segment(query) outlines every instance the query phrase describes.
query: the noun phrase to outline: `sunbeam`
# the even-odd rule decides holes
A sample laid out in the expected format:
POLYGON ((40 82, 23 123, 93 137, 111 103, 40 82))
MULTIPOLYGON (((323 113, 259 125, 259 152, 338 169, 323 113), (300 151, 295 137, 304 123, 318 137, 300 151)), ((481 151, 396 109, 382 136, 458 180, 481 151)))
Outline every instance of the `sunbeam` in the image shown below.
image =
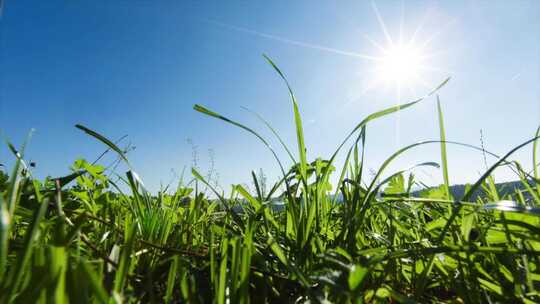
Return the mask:
POLYGON ((205 21, 219 26, 237 31, 242 32, 261 37, 301 47, 308 48, 331 53, 347 56, 360 58, 368 60, 380 60, 380 58, 375 56, 370 56, 365 54, 354 52, 341 50, 329 47, 308 43, 300 41, 292 40, 278 36, 252 30, 246 28, 233 25, 212 20, 205 20, 205 21))
POLYGON ((374 1, 371 2, 371 3, 379 24, 386 38, 389 45, 393 46, 393 42, 391 36, 388 32, 385 24, 383 19, 382 18, 374 1))
POLYGON ((395 92, 400 92, 396 98, 401 99, 402 90, 410 91, 417 86, 427 87, 431 86, 424 79, 425 72, 441 72, 449 75, 449 70, 431 65, 431 61, 439 52, 428 51, 428 48, 434 40, 444 32, 456 19, 449 22, 440 30, 433 33, 426 39, 420 40, 419 35, 423 32, 426 20, 429 16, 429 9, 423 15, 411 36, 406 38, 405 31, 405 2, 401 2, 399 21, 399 35, 396 40, 391 36, 386 24, 375 2, 372 0, 371 4, 375 18, 383 34, 385 43, 376 40, 364 33, 360 34, 362 38, 378 50, 378 54, 369 54, 339 49, 322 45, 299 41, 239 26, 208 19, 204 21, 224 28, 299 47, 321 51, 333 54, 352 57, 373 62, 372 73, 369 81, 362 90, 362 95, 373 89, 381 86, 392 87, 395 92))

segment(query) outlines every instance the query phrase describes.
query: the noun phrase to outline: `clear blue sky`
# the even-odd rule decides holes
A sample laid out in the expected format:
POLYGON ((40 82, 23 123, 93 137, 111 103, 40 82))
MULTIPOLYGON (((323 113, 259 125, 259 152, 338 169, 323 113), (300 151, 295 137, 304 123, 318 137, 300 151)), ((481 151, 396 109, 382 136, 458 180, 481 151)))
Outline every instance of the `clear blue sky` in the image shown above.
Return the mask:
MULTIPOLYGON (((264 126, 239 106, 245 106, 259 113, 272 123, 293 149, 295 138, 291 109, 285 86, 260 54, 268 54, 285 72, 298 98, 304 120, 309 159, 319 156, 329 157, 347 132, 367 114, 397 103, 396 87, 387 83, 367 89, 374 76, 374 62, 355 54, 380 56, 381 52, 367 37, 386 47, 388 43, 370 1, 305 1, 177 1, 115 0, 111 1, 59 0, 44 1, 6 0, 0 22, 0 128, 6 138, 20 145, 30 128, 36 129, 26 157, 37 162, 36 176, 69 174, 69 165, 80 156, 92 160, 104 149, 103 145, 74 128, 75 123, 81 123, 113 139, 127 134, 136 149, 128 156, 150 190, 171 179, 171 169, 179 170, 192 164, 192 149, 186 140, 190 138, 197 147, 200 167, 204 173, 210 166, 208 150, 212 148, 221 186, 250 181, 250 170, 262 168, 273 181, 279 172, 269 152, 256 140, 242 131, 193 111, 193 104, 198 103, 252 126, 271 138, 264 126)), ((453 79, 441 92, 448 139, 478 145, 482 128, 486 149, 502 154, 532 136, 540 122, 540 1, 377 1, 376 6, 394 42, 399 39, 401 23, 403 41, 408 41, 418 27, 415 44, 426 43, 430 57, 424 61, 428 69, 420 71, 425 84, 417 83, 402 91, 400 99, 406 101, 424 94, 448 76, 453 79)), ((421 140, 438 138, 435 101, 431 98, 420 105, 374 123, 368 127, 368 167, 375 168, 398 147, 421 140)), ((462 148, 449 148, 451 183, 473 182, 484 166, 482 155, 462 148)), ((397 161, 393 168, 402 168, 418 162, 439 160, 437 145, 417 149, 397 161)), ((440 172, 428 170, 418 173, 427 184, 440 182, 440 172)), ((531 168, 531 147, 515 156, 531 168)), ((10 164, 13 158, 5 145, 0 150, 0 162, 10 164)), ((501 170, 500 180, 513 178, 501 170)))

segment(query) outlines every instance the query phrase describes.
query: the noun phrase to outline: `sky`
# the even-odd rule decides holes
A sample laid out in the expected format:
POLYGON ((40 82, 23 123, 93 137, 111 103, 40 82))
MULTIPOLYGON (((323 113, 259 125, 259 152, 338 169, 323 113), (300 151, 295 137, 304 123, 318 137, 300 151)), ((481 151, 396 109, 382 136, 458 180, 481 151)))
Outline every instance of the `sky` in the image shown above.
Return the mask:
MULTIPOLYGON (((540 1, 338 1, 249 1, 53 0, 49 1, 5 0, 0 21, 0 130, 2 137, 20 147, 31 129, 35 130, 27 148, 26 159, 36 162, 34 173, 37 177, 69 175, 71 163, 80 157, 93 161, 106 147, 73 126, 82 124, 114 140, 129 135, 119 145, 136 147, 127 154, 134 169, 141 177, 148 189, 155 191, 195 164, 203 174, 212 171, 220 186, 227 191, 231 184, 249 183, 251 170, 263 169, 270 183, 278 178, 279 170, 269 151, 255 138, 244 131, 194 111, 193 104, 200 104, 256 129, 274 145, 287 165, 287 156, 264 124, 242 106, 257 112, 277 130, 292 151, 297 151, 292 107, 286 86, 262 55, 268 55, 286 75, 296 95, 302 116, 309 161, 319 157, 328 158, 354 126, 370 113, 423 96, 448 77, 452 78, 439 92, 448 140, 481 145, 480 132, 485 149, 500 155, 533 136, 540 121, 540 1), (400 44, 415 53, 396 63, 416 73, 396 80, 394 62, 388 54, 404 55, 400 44)), ((411 108, 373 122, 367 127, 366 166, 373 171, 398 148, 415 142, 439 138, 436 101, 434 95, 411 108)), ((451 183, 474 182, 486 167, 482 153, 459 147, 448 146, 451 183)), ((438 145, 419 147, 398 158, 387 172, 409 167, 416 163, 440 160, 438 145)), ((427 184, 441 183, 441 171, 421 168, 415 174, 427 184)), ((513 157, 532 169, 532 147, 528 146, 513 157)), ((13 165, 13 156, 4 143, 0 150, 0 163, 7 167, 13 165)), ((515 179, 508 170, 495 173, 498 181, 515 179)), ((117 173, 123 174, 127 168, 120 166, 117 173)), ((487 166, 496 159, 487 157, 487 166)))

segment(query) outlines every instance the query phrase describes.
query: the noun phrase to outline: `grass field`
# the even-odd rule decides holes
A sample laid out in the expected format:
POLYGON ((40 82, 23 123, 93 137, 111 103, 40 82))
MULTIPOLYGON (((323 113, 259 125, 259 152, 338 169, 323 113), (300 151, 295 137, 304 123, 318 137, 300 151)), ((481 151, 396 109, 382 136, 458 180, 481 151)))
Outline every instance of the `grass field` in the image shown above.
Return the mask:
MULTIPOLYGON (((372 120, 412 107, 423 99, 392 107, 370 115, 359 123, 328 158, 307 159, 300 111, 293 93, 281 71, 267 58, 289 89, 297 140, 297 149, 287 147, 267 122, 295 166, 286 167, 266 140, 250 128, 199 105, 193 107, 196 111, 240 128, 259 139, 275 157, 283 178, 265 193, 257 175, 253 172, 254 194, 237 184, 226 197, 195 170, 191 172, 196 181, 152 194, 145 190, 134 170, 130 170, 117 182, 105 174, 105 166, 80 160, 73 164, 73 174, 62 178, 41 180, 33 179, 30 165, 24 159, 24 148, 10 147, 16 160, 7 180, 0 179, 0 303, 177 303, 181 302, 198 303, 326 303, 536 303, 540 302, 540 178, 537 165, 540 129, 531 131, 531 139, 502 156, 491 155, 498 159, 461 197, 451 197, 449 190, 446 146, 454 143, 446 141, 441 104, 437 102, 440 138, 407 146, 393 153, 372 177, 364 171, 364 147, 369 144, 367 127, 372 120), (416 165, 440 167, 445 184, 420 192, 420 197, 410 195, 416 182, 410 168, 397 172, 386 172, 386 167, 399 155, 413 152, 416 147, 429 144, 440 146, 440 162, 416 165), (525 189, 500 197, 491 174, 499 166, 511 167, 525 189), (531 149, 533 167, 528 171, 518 163, 507 161, 518 149, 531 149), (286 203, 284 211, 275 211, 268 207, 271 198, 281 194, 286 203), (487 194, 471 201, 472 193, 481 188, 487 194), (215 191, 207 197, 199 190, 205 186, 215 191), (340 152, 345 161, 338 166, 334 160, 340 152), (233 212, 232 207, 242 203, 243 212, 233 212)), ((79 129, 101 142, 131 169, 126 153, 103 135, 78 124, 79 129)), ((438 87, 429 96, 437 98, 438 87)), ((482 153, 482 148, 467 146, 482 153)))

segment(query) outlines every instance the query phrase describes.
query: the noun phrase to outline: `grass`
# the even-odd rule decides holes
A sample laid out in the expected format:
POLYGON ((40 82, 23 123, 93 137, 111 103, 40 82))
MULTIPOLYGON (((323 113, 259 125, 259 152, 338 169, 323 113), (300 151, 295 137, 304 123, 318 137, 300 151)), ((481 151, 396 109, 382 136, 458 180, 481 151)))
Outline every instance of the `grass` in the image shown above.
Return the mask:
MULTIPOLYGON (((252 129, 200 105, 193 107, 196 111, 240 128, 259 139, 274 156, 283 176, 266 194, 256 174, 252 173, 255 190, 252 194, 241 185, 234 185, 228 198, 193 168, 194 183, 181 184, 173 191, 147 192, 130 165, 125 151, 104 136, 84 126, 76 126, 117 154, 130 170, 120 180, 129 190, 112 180, 102 165, 79 160, 73 165, 73 174, 55 179, 36 180, 24 159, 24 146, 18 151, 9 144, 16 160, 9 177, 0 178, 0 303, 137 303, 262 303, 317 302, 356 303, 540 303, 540 183, 537 164, 540 127, 531 139, 502 156, 460 197, 451 196, 446 146, 455 143, 446 141, 441 102, 437 99, 440 139, 412 144, 393 153, 378 169, 374 178, 366 178, 364 160, 368 125, 371 121, 412 107, 423 99, 392 107, 369 115, 352 130, 328 159, 318 158, 310 162, 307 157, 298 102, 284 75, 269 58, 265 57, 286 84, 290 95, 297 140, 297 156, 292 153, 268 122, 256 114, 277 138, 293 163, 288 169, 267 140, 252 129), (419 198, 411 193, 417 182, 410 169, 389 173, 385 170, 396 157, 427 144, 440 144, 441 164, 423 163, 416 165, 441 167, 444 185, 422 191, 419 198), (499 166, 511 166, 524 185, 524 189, 500 196, 491 174, 499 166), (530 174, 519 164, 508 160, 512 153, 531 144, 533 152, 533 168, 530 174), (283 191, 284 211, 270 209, 270 201, 279 191, 283 191), (345 153, 345 163, 337 171, 335 160, 339 153, 345 153), (200 184, 208 187, 214 194, 212 200, 200 190, 200 184), (485 195, 471 201, 472 194, 483 188, 485 195), (232 211, 239 204, 243 205, 243 212, 232 211), (337 175, 337 185, 331 185, 332 175, 337 175)), ((425 97, 434 95, 447 80, 425 97)))

